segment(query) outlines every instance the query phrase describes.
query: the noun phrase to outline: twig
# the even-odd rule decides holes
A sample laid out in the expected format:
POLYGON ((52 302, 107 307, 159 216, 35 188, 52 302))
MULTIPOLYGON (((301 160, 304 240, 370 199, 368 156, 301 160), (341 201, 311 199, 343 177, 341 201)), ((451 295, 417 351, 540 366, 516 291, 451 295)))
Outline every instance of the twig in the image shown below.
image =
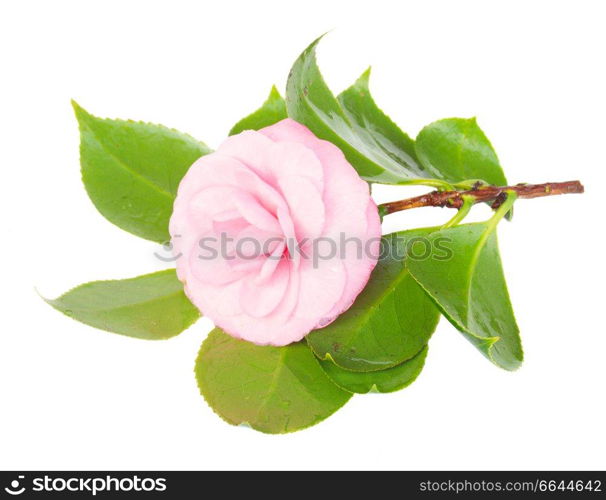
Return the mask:
POLYGON ((497 209, 506 197, 506 191, 514 191, 518 198, 533 198, 565 194, 579 194, 584 192, 584 188, 580 181, 567 181, 567 182, 535 184, 519 184, 512 186, 488 186, 478 185, 471 190, 461 191, 435 191, 412 198, 385 203, 379 206, 380 213, 385 215, 404 210, 421 207, 446 207, 459 209, 463 206, 465 197, 472 197, 475 203, 492 201, 492 208, 497 209))

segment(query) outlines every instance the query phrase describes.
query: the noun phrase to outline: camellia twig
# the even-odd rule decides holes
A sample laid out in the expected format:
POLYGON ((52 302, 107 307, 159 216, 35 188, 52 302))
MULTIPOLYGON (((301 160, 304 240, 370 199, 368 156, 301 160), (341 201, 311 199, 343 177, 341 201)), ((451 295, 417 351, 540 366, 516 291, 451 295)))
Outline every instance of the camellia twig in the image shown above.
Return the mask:
POLYGON ((563 182, 551 182, 540 184, 519 184, 512 186, 486 186, 479 183, 470 190, 460 191, 435 191, 415 197, 386 203, 379 205, 379 211, 383 215, 419 207, 446 207, 459 209, 467 203, 492 202, 492 209, 498 208, 505 199, 507 192, 515 192, 518 198, 533 198, 565 194, 579 194, 584 192, 584 187, 578 180, 563 182))

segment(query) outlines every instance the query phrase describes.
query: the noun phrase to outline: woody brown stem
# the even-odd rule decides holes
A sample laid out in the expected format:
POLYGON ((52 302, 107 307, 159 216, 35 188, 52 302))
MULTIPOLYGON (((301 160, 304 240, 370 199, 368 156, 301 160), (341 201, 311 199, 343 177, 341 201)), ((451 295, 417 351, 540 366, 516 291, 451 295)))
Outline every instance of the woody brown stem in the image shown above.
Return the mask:
POLYGON ((512 186, 486 186, 478 184, 472 189, 464 191, 435 191, 412 198, 390 202, 379 205, 380 214, 385 215, 404 210, 421 207, 442 207, 459 208, 463 205, 464 197, 472 197, 475 203, 484 202, 492 202, 492 208, 498 208, 505 198, 508 191, 516 192, 518 198, 533 198, 565 194, 579 194, 584 192, 584 188, 580 181, 567 181, 567 182, 535 184, 519 184, 512 186))

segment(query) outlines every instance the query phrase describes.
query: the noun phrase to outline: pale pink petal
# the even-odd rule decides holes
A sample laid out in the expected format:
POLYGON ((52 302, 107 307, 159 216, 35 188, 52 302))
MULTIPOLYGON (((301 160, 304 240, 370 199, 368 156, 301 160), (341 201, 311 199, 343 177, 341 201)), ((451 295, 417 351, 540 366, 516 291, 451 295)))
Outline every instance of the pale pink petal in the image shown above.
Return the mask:
POLYGON ((248 130, 236 135, 228 138, 222 143, 218 149, 221 153, 234 158, 251 168, 258 175, 265 180, 271 179, 272 176, 270 172, 269 165, 270 150, 274 146, 273 142, 264 135, 256 131, 248 130))
POLYGON ((216 152, 209 155, 203 156, 194 162, 179 184, 175 205, 188 201, 197 193, 208 187, 225 186, 239 187, 236 178, 238 172, 250 175, 251 171, 244 164, 233 158, 216 152))
POLYGON ((291 260, 295 266, 298 266, 300 258, 299 252, 297 250, 298 246, 298 241, 296 237, 295 227, 290 214, 289 210, 287 208, 278 210, 278 218, 285 240, 287 251, 291 260))
MULTIPOLYGON (((318 143, 323 141, 319 139, 305 126, 289 118, 287 118, 270 126, 263 128, 259 132, 275 142, 279 143, 281 142, 298 143, 315 151, 318 143)), ((321 163, 325 165, 324 159, 320 158, 321 163)))
POLYGON ((219 220, 226 217, 226 213, 233 213, 235 209, 235 205, 233 199, 239 188, 232 186, 210 186, 202 189, 191 197, 187 209, 192 224, 201 230, 208 228, 212 225, 213 220, 219 220))
MULTIPOLYGON (((218 286, 209 285, 195 280, 187 280, 185 283, 185 290, 186 294, 193 304, 201 311, 204 316, 211 318, 219 318, 215 322, 219 325, 221 320, 233 322, 235 318, 241 318, 244 316, 239 298, 243 284, 241 280, 226 285, 218 286)), ((237 331, 240 329, 233 329, 229 332, 233 337, 241 338, 237 331)))
POLYGON ((346 292, 326 315, 328 318, 332 318, 331 322, 352 305, 355 299, 363 289, 368 281, 371 273, 375 266, 380 253, 381 229, 377 206, 371 198, 368 203, 367 214, 367 224, 368 232, 360 239, 363 243, 361 257, 359 257, 358 247, 353 245, 344 245, 345 255, 343 261, 346 271, 347 279, 347 283, 345 288, 346 292))
MULTIPOLYGON (((179 186, 175 203, 175 209, 182 203, 188 201, 196 194, 206 188, 220 186, 231 186, 255 195, 268 210, 275 211, 279 207, 283 207, 285 203, 281 195, 272 185, 268 183, 253 170, 237 159, 219 151, 203 156, 195 161, 183 178, 179 186)), ((225 202, 229 203, 229 198, 225 198, 225 202)))
POLYGON ((282 241, 278 243, 271 253, 265 260, 259 274, 256 279, 258 284, 262 284, 268 280, 271 276, 276 268, 283 258, 283 255, 285 247, 285 243, 282 239, 282 241))
POLYGON ((304 238, 311 239, 321 236, 325 221, 325 210, 324 203, 321 192, 317 188, 307 177, 295 176, 280 178, 278 182, 285 199, 289 207, 289 211, 295 228, 296 237, 300 243, 304 238))
POLYGON ((240 191, 233 195, 232 201, 242 216, 253 225, 265 231, 277 233, 280 233, 280 226, 276 217, 271 213, 259 202, 257 198, 248 192, 240 191))
POLYGON ((274 311, 283 299, 288 286, 290 271, 289 263, 283 258, 272 273, 270 278, 263 281, 260 285, 254 276, 246 279, 243 285, 240 298, 243 310, 252 317, 261 318, 266 316, 274 311))
POLYGON ((233 248, 233 254, 239 259, 248 259, 263 256, 269 254, 274 249, 276 245, 282 243, 284 239, 280 232, 273 232, 265 231, 253 225, 250 225, 238 233, 234 239, 233 248))
POLYGON ((233 238, 243 230, 251 225, 248 221, 241 217, 239 212, 237 212, 237 218, 225 219, 214 217, 212 223, 212 229, 215 234, 219 235, 224 234, 233 238))
POLYGON ((222 247, 221 239, 213 233, 209 233, 200 239, 197 248, 193 248, 186 254, 186 258, 182 262, 178 260, 176 265, 184 264, 186 260, 192 277, 202 283, 217 286, 226 285, 247 276, 247 272, 230 265, 230 260, 235 260, 235 257, 230 257, 224 254, 225 250, 222 247))
POLYGON ((249 259, 235 259, 232 261, 227 261, 232 270, 237 271, 244 271, 246 274, 246 276, 256 275, 261 273, 267 259, 265 256, 258 256, 260 257, 249 259))
POLYGON ((321 194, 324 189, 324 169, 317 156, 313 150, 301 144, 294 142, 276 142, 270 150, 268 166, 271 172, 271 183, 274 185, 278 184, 281 179, 288 177, 306 177, 316 188, 321 194))
POLYGON ((299 269, 300 284, 298 301, 295 313, 296 317, 302 319, 316 318, 316 326, 321 326, 326 319, 326 315, 332 310, 334 306, 342 297, 347 280, 343 263, 339 258, 328 259, 318 258, 315 262, 310 259, 302 260, 299 269))

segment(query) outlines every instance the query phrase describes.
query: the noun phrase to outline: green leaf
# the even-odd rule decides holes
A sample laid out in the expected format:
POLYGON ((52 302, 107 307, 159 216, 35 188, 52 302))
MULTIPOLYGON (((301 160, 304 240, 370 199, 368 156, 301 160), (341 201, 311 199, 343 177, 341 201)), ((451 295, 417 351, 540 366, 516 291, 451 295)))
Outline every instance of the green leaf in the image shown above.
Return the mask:
POLYGON ((402 165, 409 166, 419 175, 426 173, 418 171, 424 167, 417 162, 414 141, 395 124, 376 104, 370 92, 369 83, 371 68, 368 68, 353 85, 337 96, 339 102, 353 129, 359 137, 365 138, 367 142, 383 152, 388 157, 396 160, 402 165))
POLYGON ((284 100, 275 86, 273 86, 267 99, 259 109, 241 120, 233 126, 229 133, 230 136, 237 134, 245 130, 257 130, 275 124, 283 119, 287 118, 286 106, 284 100))
POLYGON ((428 177, 424 167, 415 160, 411 141, 374 103, 368 89, 368 72, 364 73, 356 83, 336 99, 324 81, 316 62, 315 50, 320 39, 317 39, 301 54, 292 67, 287 83, 286 104, 289 117, 305 125, 317 136, 331 142, 340 148, 362 178, 368 181, 390 184, 404 184, 428 177))
POLYGON ((125 230, 143 238, 158 242, 164 242, 169 238, 168 225, 173 207, 173 203, 180 181, 193 162, 201 156, 211 152, 207 146, 187 135, 159 125, 130 121, 103 119, 95 117, 73 102, 75 113, 79 123, 81 137, 80 156, 83 182, 90 197, 98 210, 112 223, 125 230))
POLYGON ((195 371, 201 394, 216 413, 229 423, 235 425, 246 424, 259 431, 272 434, 296 431, 313 425, 330 416, 350 399, 351 394, 337 387, 327 376, 304 341, 283 347, 261 346, 233 338, 216 327, 203 343, 196 361, 195 371))
POLYGON ((497 365, 508 370, 513 370, 519 367, 523 359, 523 353, 519 333, 508 294, 499 253, 494 221, 490 220, 482 223, 466 224, 435 231, 426 236, 431 248, 436 248, 436 241, 441 240, 441 246, 449 248, 450 258, 438 258, 434 255, 424 260, 409 260, 408 268, 415 279, 432 298, 452 324, 458 329, 486 356, 497 365))
POLYGON ((364 394, 372 391, 383 393, 394 392, 404 388, 411 384, 419 375, 423 368, 427 353, 427 345, 419 353, 409 360, 393 367, 383 370, 368 372, 357 372, 346 370, 340 368, 330 361, 321 361, 322 367, 332 380, 340 387, 350 392, 364 394))
POLYGON ((382 255, 367 284, 352 306, 335 321, 324 328, 312 331, 306 338, 317 357, 323 360, 331 360, 339 367, 353 371, 369 371, 382 370, 399 364, 415 356, 427 343, 439 320, 439 311, 408 272, 405 256, 409 245, 426 233, 428 229, 420 229, 384 236, 382 242, 382 255))
POLYGON ((111 332, 142 339, 157 340, 170 338, 182 332, 190 326, 200 317, 200 313, 185 296, 182 283, 178 280, 174 268, 129 279, 90 282, 76 287, 55 300, 45 299, 51 306, 72 318, 88 325, 111 332))
POLYGON ((432 175, 452 183, 473 179, 482 180, 490 184, 501 186, 508 185, 496 154, 490 142, 477 124, 475 119, 450 118, 434 122, 423 128, 417 136, 415 145, 417 156, 420 161, 432 175))

